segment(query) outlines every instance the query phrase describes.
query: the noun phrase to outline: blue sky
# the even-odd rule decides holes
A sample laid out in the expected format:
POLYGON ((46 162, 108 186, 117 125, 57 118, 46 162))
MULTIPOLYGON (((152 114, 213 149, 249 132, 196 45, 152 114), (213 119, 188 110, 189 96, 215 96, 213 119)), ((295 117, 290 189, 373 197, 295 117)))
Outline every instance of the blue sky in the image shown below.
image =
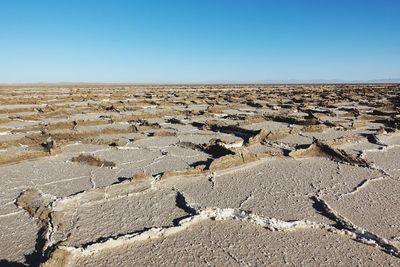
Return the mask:
POLYGON ((0 83, 29 82, 183 82, 202 82, 219 81, 242 82, 331 79, 346 80, 366 80, 386 78, 400 78, 400 1, 394 0, 227 0, 107 0, 0 0, 0 83))

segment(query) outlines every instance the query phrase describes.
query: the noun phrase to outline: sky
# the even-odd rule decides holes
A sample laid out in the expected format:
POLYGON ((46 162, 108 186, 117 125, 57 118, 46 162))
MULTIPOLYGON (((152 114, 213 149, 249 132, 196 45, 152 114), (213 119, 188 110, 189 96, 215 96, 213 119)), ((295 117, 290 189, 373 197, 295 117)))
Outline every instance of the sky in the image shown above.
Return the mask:
POLYGON ((0 0, 0 83, 61 82, 159 83, 240 82, 341 80, 346 81, 354 80, 395 79, 400 78, 400 1, 394 0, 204 0, 0 0))

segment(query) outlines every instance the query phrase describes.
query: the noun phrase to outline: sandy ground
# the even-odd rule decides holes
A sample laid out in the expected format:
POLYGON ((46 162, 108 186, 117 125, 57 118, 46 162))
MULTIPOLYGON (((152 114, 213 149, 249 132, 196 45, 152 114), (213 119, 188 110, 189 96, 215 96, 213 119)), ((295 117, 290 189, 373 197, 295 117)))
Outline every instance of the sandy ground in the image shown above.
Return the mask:
POLYGON ((400 86, 396 85, 213 85, 142 86, 135 85, 61 85, 57 86, 0 86, 0 266, 283 266, 400 266, 400 251, 400 86))

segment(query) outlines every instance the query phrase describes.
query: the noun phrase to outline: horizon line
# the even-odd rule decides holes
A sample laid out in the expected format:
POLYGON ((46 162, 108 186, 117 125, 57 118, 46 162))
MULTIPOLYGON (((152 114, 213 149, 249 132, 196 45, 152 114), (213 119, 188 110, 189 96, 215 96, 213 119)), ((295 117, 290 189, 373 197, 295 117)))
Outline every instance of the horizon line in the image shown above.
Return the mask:
POLYGON ((372 84, 400 84, 400 79, 387 79, 365 80, 322 80, 286 80, 256 81, 213 81, 191 82, 124 82, 90 82, 86 81, 62 82, 0 82, 0 86, 26 86, 49 85, 278 85, 291 84, 295 85, 308 84, 372 84))

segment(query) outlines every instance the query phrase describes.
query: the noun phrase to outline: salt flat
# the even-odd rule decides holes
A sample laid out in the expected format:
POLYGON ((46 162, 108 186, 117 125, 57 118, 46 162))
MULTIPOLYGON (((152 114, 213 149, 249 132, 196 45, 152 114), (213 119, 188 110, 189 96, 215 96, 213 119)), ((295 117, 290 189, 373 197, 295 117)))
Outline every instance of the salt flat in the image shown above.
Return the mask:
POLYGON ((400 86, 392 84, 356 84, 350 85, 78 85, 0 86, 0 237, 0 266, 33 266, 171 266, 175 265, 216 266, 281 266, 286 264, 298 266, 400 266, 400 133, 400 86))

